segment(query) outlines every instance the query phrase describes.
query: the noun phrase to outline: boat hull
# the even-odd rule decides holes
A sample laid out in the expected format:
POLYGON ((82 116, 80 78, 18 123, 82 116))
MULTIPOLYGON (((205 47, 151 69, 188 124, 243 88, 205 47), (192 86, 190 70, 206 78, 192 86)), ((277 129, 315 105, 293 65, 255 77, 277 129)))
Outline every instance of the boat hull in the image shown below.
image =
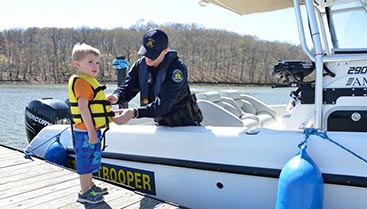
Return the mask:
MULTIPOLYGON (((214 127, 175 127, 177 128, 137 125, 116 126, 112 125, 107 134, 107 148, 102 154, 102 165, 99 172, 94 175, 134 188, 138 191, 191 208, 274 208, 276 201, 278 178, 282 168, 299 151, 298 146, 306 138, 302 131, 285 131, 266 129, 261 128, 252 130, 246 128, 214 127)), ((324 176, 324 208, 345 208, 353 205, 353 208, 367 208, 367 164, 353 155, 329 141, 318 136, 311 136, 308 140, 308 151, 311 157, 319 167, 324 176)), ((29 145, 25 151, 43 157, 48 144, 52 142, 51 138, 62 131, 60 138, 61 142, 67 147, 69 154, 69 166, 73 166, 73 156, 71 134, 67 126, 56 125, 44 128, 29 145)), ((364 133, 355 133, 333 132, 328 136, 361 156, 367 156, 367 141, 364 133)))

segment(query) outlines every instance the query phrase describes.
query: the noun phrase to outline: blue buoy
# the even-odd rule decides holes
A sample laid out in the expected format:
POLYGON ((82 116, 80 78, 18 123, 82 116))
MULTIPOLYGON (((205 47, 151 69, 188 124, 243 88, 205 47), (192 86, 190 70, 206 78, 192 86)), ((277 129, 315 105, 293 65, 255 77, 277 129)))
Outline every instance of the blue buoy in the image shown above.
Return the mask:
POLYGON ((49 161, 63 166, 66 167, 67 163, 67 152, 66 148, 60 141, 60 136, 58 135, 57 134, 56 139, 54 142, 50 143, 46 149, 45 155, 45 159, 49 161))
POLYGON ((276 205, 276 209, 323 209, 323 180, 322 175, 317 165, 310 157, 306 151, 306 146, 302 146, 299 154, 294 157, 286 163, 282 170, 279 178, 277 196, 276 205))

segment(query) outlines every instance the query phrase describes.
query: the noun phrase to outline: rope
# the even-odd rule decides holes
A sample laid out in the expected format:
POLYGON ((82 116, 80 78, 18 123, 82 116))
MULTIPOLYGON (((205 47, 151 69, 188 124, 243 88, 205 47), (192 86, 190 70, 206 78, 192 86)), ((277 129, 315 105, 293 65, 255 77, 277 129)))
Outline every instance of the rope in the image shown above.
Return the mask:
POLYGON ((313 128, 308 128, 304 130, 305 138, 305 140, 298 145, 298 147, 305 146, 307 146, 307 142, 310 135, 315 135, 328 140, 342 149, 346 151, 354 156, 359 159, 366 163, 367 163, 367 159, 357 154, 348 148, 339 143, 332 139, 328 137, 326 131, 318 131, 317 129, 313 128))
POLYGON ((29 151, 24 151, 24 157, 27 159, 31 159, 31 155, 35 155, 34 151, 36 150, 51 140, 55 138, 55 140, 53 142, 59 139, 60 135, 69 128, 69 126, 67 127, 59 133, 53 136, 42 143, 33 149, 29 151))

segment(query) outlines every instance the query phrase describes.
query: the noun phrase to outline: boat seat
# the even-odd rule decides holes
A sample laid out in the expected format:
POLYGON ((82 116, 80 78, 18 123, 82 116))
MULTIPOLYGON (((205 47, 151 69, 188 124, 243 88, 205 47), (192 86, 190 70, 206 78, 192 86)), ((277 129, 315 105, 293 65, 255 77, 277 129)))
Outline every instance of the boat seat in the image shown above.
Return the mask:
POLYGON ((230 109, 230 113, 231 112, 241 119, 251 118, 255 120, 259 121, 259 118, 253 113, 248 113, 244 112, 235 100, 229 97, 223 97, 222 95, 221 100, 221 102, 225 105, 227 106, 228 104, 228 109, 230 109))
POLYGON ((241 117, 242 113, 237 110, 233 105, 222 100, 221 95, 217 92, 214 91, 210 92, 201 93, 197 94, 198 102, 199 105, 204 117, 202 125, 223 126, 256 127, 259 125, 259 119, 254 115, 249 114, 249 115, 241 117))
POLYGON ((256 115, 262 125, 268 124, 274 122, 276 117, 276 112, 270 107, 261 101, 249 95, 243 94, 242 95, 239 91, 233 90, 227 90, 221 92, 222 96, 222 98, 229 98, 235 102, 241 110, 245 113, 250 113, 256 115))

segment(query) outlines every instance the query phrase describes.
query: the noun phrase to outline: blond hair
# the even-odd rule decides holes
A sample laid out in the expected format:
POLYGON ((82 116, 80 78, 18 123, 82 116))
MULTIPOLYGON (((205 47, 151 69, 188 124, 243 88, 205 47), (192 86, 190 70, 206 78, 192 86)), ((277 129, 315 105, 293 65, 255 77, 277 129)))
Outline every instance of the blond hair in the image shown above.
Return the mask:
POLYGON ((78 43, 74 45, 72 52, 72 59, 73 61, 77 60, 79 61, 83 59, 86 55, 91 54, 97 56, 101 55, 100 54, 100 51, 97 49, 87 44, 83 43, 82 44, 78 43))

